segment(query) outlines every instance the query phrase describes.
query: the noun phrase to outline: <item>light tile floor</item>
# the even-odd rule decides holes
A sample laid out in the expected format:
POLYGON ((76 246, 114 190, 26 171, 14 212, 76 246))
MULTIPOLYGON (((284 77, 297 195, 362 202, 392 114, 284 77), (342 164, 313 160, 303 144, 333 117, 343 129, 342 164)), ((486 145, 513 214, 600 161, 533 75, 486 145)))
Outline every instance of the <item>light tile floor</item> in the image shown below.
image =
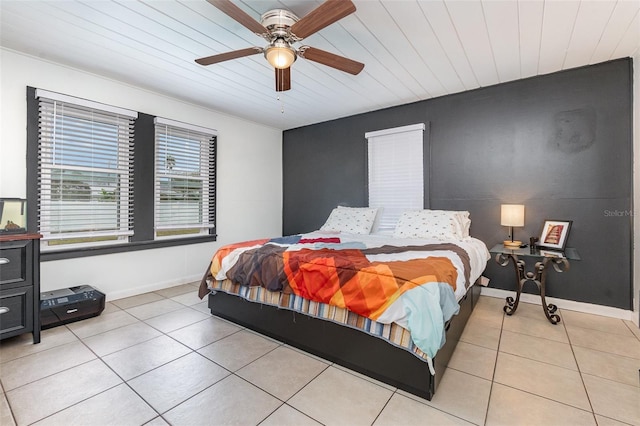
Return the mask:
POLYGON ((228 424, 251 425, 414 425, 502 425, 640 425, 640 331, 632 322, 561 310, 562 322, 554 327, 545 319, 540 306, 523 303, 512 317, 503 315, 503 300, 482 296, 450 361, 449 367, 432 401, 424 400, 209 315, 205 302, 196 297, 197 284, 193 283, 108 303, 104 312, 97 317, 44 331, 41 344, 32 345, 30 333, 0 342, 0 381, 2 386, 0 425, 207 425, 228 424))

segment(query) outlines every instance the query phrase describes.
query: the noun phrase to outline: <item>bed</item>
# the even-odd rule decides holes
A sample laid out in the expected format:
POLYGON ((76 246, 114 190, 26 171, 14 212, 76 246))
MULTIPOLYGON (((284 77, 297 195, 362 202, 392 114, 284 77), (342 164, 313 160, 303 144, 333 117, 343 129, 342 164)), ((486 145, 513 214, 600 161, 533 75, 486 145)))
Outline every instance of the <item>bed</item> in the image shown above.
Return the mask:
POLYGON ((479 286, 475 284, 486 266, 489 254, 484 243, 468 235, 468 213, 432 211, 407 212, 409 216, 403 223, 404 212, 394 232, 369 233, 374 228, 375 214, 370 212, 367 221, 358 216, 367 208, 348 210, 349 220, 334 222, 331 215, 321 230, 304 234, 241 242, 222 247, 214 254, 201 283, 200 297, 207 295, 211 313, 426 399, 431 399, 479 294, 479 286), (354 211, 360 220, 353 220, 354 211))

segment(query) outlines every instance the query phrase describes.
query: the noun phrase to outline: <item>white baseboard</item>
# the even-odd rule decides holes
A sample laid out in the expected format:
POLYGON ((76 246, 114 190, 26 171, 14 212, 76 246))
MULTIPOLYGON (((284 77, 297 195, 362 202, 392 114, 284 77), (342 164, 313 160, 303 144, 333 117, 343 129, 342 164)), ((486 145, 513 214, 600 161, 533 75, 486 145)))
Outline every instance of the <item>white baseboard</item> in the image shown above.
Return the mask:
MULTIPOLYGON (((546 297, 547 304, 555 304, 558 308, 615 318, 631 321, 638 326, 638 313, 633 311, 617 308, 605 306, 550 297, 546 297)), ((505 298, 509 296, 515 297, 515 291, 510 291, 487 287, 481 287, 481 294, 486 296, 500 298, 505 298)), ((520 299, 523 302, 542 305, 540 296, 535 294, 522 293, 520 299)))
POLYGON ((106 301, 110 301, 142 294, 171 287, 194 282, 199 282, 203 276, 197 275, 195 276, 185 277, 178 279, 164 281, 145 286, 138 287, 128 290, 109 292, 106 297, 106 301))

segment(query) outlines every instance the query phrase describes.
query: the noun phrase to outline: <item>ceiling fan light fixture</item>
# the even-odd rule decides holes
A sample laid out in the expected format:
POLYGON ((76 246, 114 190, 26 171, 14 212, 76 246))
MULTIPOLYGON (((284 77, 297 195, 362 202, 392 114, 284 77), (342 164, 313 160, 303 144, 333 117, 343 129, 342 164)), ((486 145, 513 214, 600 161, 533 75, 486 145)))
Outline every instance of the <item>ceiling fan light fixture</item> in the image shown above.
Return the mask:
POLYGON ((243 26, 267 41, 268 45, 264 48, 260 47, 247 48, 200 58, 195 60, 199 65, 208 65, 261 53, 275 69, 276 92, 290 90, 290 68, 299 56, 311 61, 354 75, 360 74, 365 64, 323 50, 305 46, 294 49, 293 45, 356 11, 356 7, 351 0, 325 0, 301 19, 286 9, 275 9, 265 12, 259 22, 234 3, 239 0, 207 0, 211 4, 243 26))
POLYGON ((264 53, 266 59, 275 69, 285 69, 290 67, 297 58, 295 51, 291 46, 282 39, 278 39, 267 48, 264 53))

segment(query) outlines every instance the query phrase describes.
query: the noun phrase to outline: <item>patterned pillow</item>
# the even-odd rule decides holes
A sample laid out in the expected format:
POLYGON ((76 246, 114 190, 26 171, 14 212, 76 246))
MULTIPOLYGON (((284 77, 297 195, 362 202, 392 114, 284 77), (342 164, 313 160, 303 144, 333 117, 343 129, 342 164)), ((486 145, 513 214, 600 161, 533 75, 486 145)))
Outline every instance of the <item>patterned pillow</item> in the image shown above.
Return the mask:
POLYGON ((466 238, 470 236, 470 229, 471 221, 469 217, 470 215, 468 211, 460 211, 438 210, 429 210, 429 211, 440 214, 445 215, 452 215, 457 222, 457 229, 454 234, 460 239, 466 238))
POLYGON ((461 234, 463 238, 470 237, 470 224, 471 226, 470 213, 467 211, 454 211, 460 223, 461 229, 461 234))
POLYGON ((355 208, 338 206, 333 210, 325 223, 319 230, 326 231, 341 232, 355 234, 369 234, 373 226, 378 208, 355 208))
POLYGON ((394 232, 394 237, 401 238, 432 238, 442 240, 460 240, 468 236, 470 222, 468 212, 433 210, 404 211, 399 219, 394 232))

